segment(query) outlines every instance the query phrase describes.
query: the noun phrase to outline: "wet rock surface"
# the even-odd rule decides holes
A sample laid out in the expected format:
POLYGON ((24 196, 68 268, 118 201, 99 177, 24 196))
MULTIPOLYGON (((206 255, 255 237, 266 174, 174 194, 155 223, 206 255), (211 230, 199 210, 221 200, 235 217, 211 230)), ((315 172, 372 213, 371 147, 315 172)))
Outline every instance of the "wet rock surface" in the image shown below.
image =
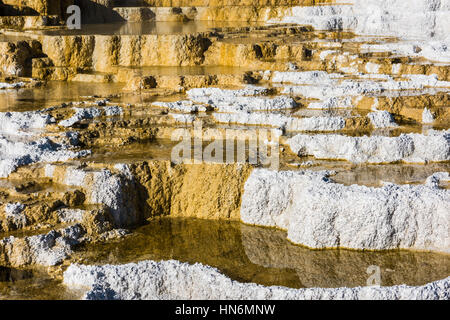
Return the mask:
POLYGON ((68 30, 66 8, 74 1, 3 0, 0 5, 0 297, 39 297, 35 289, 25 289, 30 282, 48 293, 67 285, 65 294, 48 294, 54 298, 121 299, 217 298, 318 299, 448 299, 448 267, 450 206, 449 61, 448 16, 450 5, 445 1, 293 1, 287 0, 255 1, 172 1, 158 0, 124 1, 85 0, 76 2, 82 9, 82 29, 68 30), (381 287, 364 287, 369 265, 381 266, 385 279, 381 287), (188 244, 203 246, 202 239, 215 239, 212 246, 194 254, 188 244), (267 230, 256 226, 274 227, 285 231, 267 230), (398 268, 420 272, 397 273, 398 268), (119 249, 107 258, 111 246, 119 249), (186 235, 186 228, 198 232, 186 235), (209 279, 210 286, 197 279, 209 279))

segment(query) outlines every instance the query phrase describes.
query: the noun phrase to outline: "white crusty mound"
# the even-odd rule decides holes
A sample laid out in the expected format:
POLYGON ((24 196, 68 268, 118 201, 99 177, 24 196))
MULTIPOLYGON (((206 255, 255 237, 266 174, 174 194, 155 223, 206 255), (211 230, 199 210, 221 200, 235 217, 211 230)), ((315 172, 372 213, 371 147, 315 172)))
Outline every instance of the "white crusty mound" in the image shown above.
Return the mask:
POLYGON ((407 248, 450 252, 450 191, 439 187, 439 179, 448 179, 448 173, 439 173, 430 177, 425 185, 399 185, 388 183, 378 188, 355 185, 347 186, 335 183, 328 178, 329 172, 315 172, 311 171, 297 172, 276 172, 265 169, 254 169, 245 184, 241 208, 241 220, 245 223, 256 225, 277 227, 288 231, 288 239, 294 243, 314 248, 335 248, 340 247, 358 249, 386 249, 407 248))
MULTIPOLYGON (((73 107, 74 113, 70 118, 60 121, 59 125, 65 127, 71 127, 83 120, 93 119, 102 116, 102 115, 107 116, 117 116, 123 113, 122 108, 117 106, 106 106, 102 109, 95 107, 83 108, 73 107)), ((100 101, 98 104, 102 104, 100 101)))
POLYGON ((328 299, 343 300, 372 299, 388 300, 401 299, 440 299, 444 300, 450 298, 450 278, 443 279, 420 287, 410 287, 405 285, 389 287, 324 288, 291 289, 284 287, 267 287, 251 283, 241 283, 230 279, 214 268, 200 264, 191 265, 177 261, 172 260, 159 262, 151 261, 144 261, 122 265, 89 266, 73 264, 64 272, 64 283, 70 287, 75 288, 86 287, 88 290, 83 299, 94 300, 119 299, 130 300, 158 300, 187 299, 205 300, 214 299, 221 300, 226 299, 243 300, 252 299, 256 300, 281 299, 310 300, 328 299))
POLYGON ((14 266, 36 265, 45 266, 54 266, 63 262, 72 252, 72 247, 82 241, 82 237, 85 233, 83 228, 78 224, 59 230, 53 230, 46 234, 43 234, 21 238, 12 236, 0 240, 0 259, 8 262, 14 266))
POLYGON ((376 111, 368 114, 368 116, 374 128, 384 128, 395 127, 399 126, 395 123, 394 117, 389 112, 385 111, 376 111))
POLYGON ((0 112, 0 133, 4 134, 17 135, 26 135, 28 130, 34 130, 41 129, 45 128, 45 126, 56 121, 49 115, 38 111, 36 112, 0 112))
POLYGON ((54 118, 42 111, 34 111, 30 112, 8 112, 0 113, 0 178, 5 178, 19 167, 39 162, 54 162, 63 161, 88 155, 91 152, 87 150, 79 151, 75 151, 71 150, 71 146, 56 142, 48 137, 42 137, 43 130, 46 126, 55 122, 54 118))
POLYGON ((102 170, 98 172, 94 172, 87 180, 89 185, 88 202, 96 204, 103 204, 108 207, 114 221, 116 227, 125 227, 135 225, 139 222, 139 213, 136 207, 136 187, 134 179, 126 166, 119 168, 121 172, 114 174, 108 170, 102 170))
POLYGON ((42 138, 35 141, 27 142, 20 142, 9 139, 0 135, 0 178, 5 178, 19 167, 39 162, 52 162, 65 161, 70 159, 82 157, 88 155, 90 152, 86 150, 78 151, 71 151, 68 146, 53 142, 53 141, 48 138, 42 138))
POLYGON ((265 110, 267 111, 289 109, 296 107, 296 103, 294 99, 286 96, 280 96, 272 98, 264 96, 268 94, 269 90, 262 87, 248 86, 243 89, 237 90, 228 90, 216 88, 197 88, 189 90, 186 92, 189 98, 196 103, 202 103, 217 111, 224 112, 232 112, 265 110))
POLYGON ((427 88, 450 88, 450 81, 439 81, 437 74, 427 75, 404 75, 405 80, 395 80, 393 77, 385 75, 365 75, 354 73, 361 78, 357 80, 351 79, 340 79, 339 74, 327 74, 324 72, 275 72, 271 82, 278 83, 283 83, 282 94, 289 94, 300 95, 306 98, 317 99, 325 101, 345 97, 357 97, 361 95, 373 95, 377 96, 394 95, 398 95, 403 91, 408 91, 403 95, 415 95, 418 93, 410 90, 424 90, 427 88))
POLYGON ((24 82, 10 83, 0 82, 0 90, 7 89, 19 89, 25 86, 26 84, 24 82))
POLYGON ((400 161, 411 163, 415 163, 438 162, 450 160, 450 131, 441 131, 429 130, 427 134, 402 134, 398 137, 370 136, 355 137, 335 134, 325 135, 313 135, 299 134, 289 139, 287 142, 293 152, 301 156, 310 155, 320 159, 333 159, 346 160, 355 163, 388 163, 400 161))
POLYGON ((205 105, 200 104, 196 104, 193 102, 189 100, 180 100, 182 101, 170 102, 155 102, 154 101, 153 106, 161 107, 162 108, 166 108, 171 111, 179 112, 192 113, 204 112, 208 111, 209 107, 208 109, 205 105))
MULTIPOLYGON (((277 71, 273 73, 272 82, 277 84, 283 87, 281 93, 297 96, 301 96, 305 98, 319 100, 309 102, 308 108, 315 109, 354 108, 363 96, 383 97, 387 96, 391 97, 400 96, 415 96, 424 94, 430 90, 445 90, 450 87, 450 81, 440 81, 436 74, 426 75, 403 75, 404 80, 400 80, 396 79, 391 76, 382 74, 359 74, 356 70, 344 70, 358 76, 359 79, 352 79, 346 78, 339 74, 331 74, 321 71, 295 72, 279 72, 277 71)), ((374 123, 375 126, 381 125, 381 127, 392 126, 396 125, 390 121, 382 123, 374 123)), ((377 103, 374 104, 374 110, 375 112, 377 103)))
POLYGON ((343 75, 330 73, 323 71, 306 71, 302 72, 298 71, 291 71, 287 72, 275 71, 272 78, 272 82, 277 83, 287 83, 309 85, 334 85, 338 83, 338 80, 343 78, 343 75))
POLYGON ((336 5, 324 6, 317 6, 295 7, 284 18, 270 21, 276 23, 294 23, 310 25, 322 30, 351 30, 360 35, 369 35, 392 36, 408 40, 417 40, 413 42, 406 42, 394 43, 388 47, 395 52, 415 56, 419 55, 432 60, 450 62, 450 38, 448 32, 450 28, 450 22, 448 18, 450 11, 450 2, 446 0, 367 0, 363 1, 353 0, 336 0, 336 5), (414 47, 421 49, 419 53, 414 47))
MULTIPOLYGON (((125 227, 134 226, 140 222, 140 217, 139 212, 136 206, 136 187, 134 179, 127 165, 122 164, 118 164, 114 167, 118 172, 114 173, 106 169, 95 171, 92 170, 88 171, 70 166, 66 171, 60 183, 71 186, 82 187, 87 193, 86 204, 100 204, 106 206, 111 214, 116 227, 125 227)), ((48 164, 45 169, 46 177, 57 179, 54 175, 55 165, 48 164)))
POLYGON ((346 123, 344 117, 311 117, 301 118, 288 116, 280 114, 260 113, 237 112, 235 113, 214 113, 213 116, 218 123, 234 124, 261 125, 265 125, 282 129, 289 131, 338 131, 344 129, 346 123))
POLYGON ((426 38, 430 37, 441 38, 445 38, 449 35, 446 31, 450 26, 447 18, 450 7, 450 2, 446 0, 367 0, 363 1, 353 0, 335 0, 337 5, 323 6, 293 7, 289 16, 284 17, 283 22, 306 24, 312 25, 319 29, 325 30, 348 29, 353 30, 359 34, 380 35, 387 35, 408 38, 426 38))

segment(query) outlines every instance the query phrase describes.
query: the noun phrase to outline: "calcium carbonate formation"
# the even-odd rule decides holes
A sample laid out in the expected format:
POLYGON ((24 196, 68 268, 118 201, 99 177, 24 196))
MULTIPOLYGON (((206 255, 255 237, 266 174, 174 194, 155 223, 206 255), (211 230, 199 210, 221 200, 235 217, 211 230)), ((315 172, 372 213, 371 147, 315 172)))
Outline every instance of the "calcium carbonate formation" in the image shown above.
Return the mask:
MULTIPOLYGON (((353 185, 347 186, 336 183, 329 179, 329 172, 275 172, 263 169, 253 171, 246 183, 241 208, 241 218, 244 223, 280 228, 288 231, 288 239, 295 243, 314 248, 335 248, 340 247, 358 249, 387 249, 406 248, 447 252, 450 250, 449 226, 450 216, 450 194, 448 190, 442 189, 435 183, 415 186, 409 185, 399 185, 386 182, 384 186, 379 188, 353 185)), ((430 181, 441 178, 449 180, 448 174, 436 175, 430 181)))
POLYGON ((294 153, 301 155, 312 155, 317 158, 326 159, 346 160, 355 163, 387 163, 399 161, 413 163, 420 163, 444 161, 450 160, 450 135, 448 131, 430 131, 427 135, 419 134, 403 134, 397 137, 370 136, 356 137, 341 135, 309 135, 299 134, 288 140, 288 144, 294 153))
POLYGON ((141 299, 154 300, 158 299, 205 300, 209 299, 228 300, 280 300, 284 299, 295 300, 353 300, 366 299, 387 300, 398 299, 403 300, 417 299, 421 300, 448 299, 449 278, 438 281, 419 287, 400 286, 386 287, 328 288, 291 289, 282 287, 266 287, 250 283, 242 283, 229 279, 214 268, 198 264, 191 265, 172 260, 159 262, 148 261, 116 266, 112 265, 96 266, 71 265, 64 274, 64 284, 76 288, 88 288, 84 298, 90 300, 131 299, 141 299))
MULTIPOLYGON (((78 244, 93 245, 123 238, 134 228, 160 216, 240 221, 243 229, 255 226, 283 229, 281 238, 311 249, 408 250, 450 255, 450 108, 450 0, 289 1, 283 0, 237 1, 178 0, 177 7, 169 0, 116 1, 82 0, 83 30, 68 30, 63 23, 66 11, 60 2, 41 0, 2 0, 0 6, 0 267, 14 268, 52 267, 69 290, 83 290, 83 299, 434 299, 449 300, 449 277, 419 286, 402 285, 353 287, 347 283, 337 288, 327 288, 327 273, 321 270, 319 287, 297 289, 240 282, 207 265, 174 261, 151 261, 136 254, 141 262, 83 266, 78 244)), ((268 260, 265 240, 255 232, 241 232, 245 258, 261 268, 291 269, 289 253, 281 262, 268 260)), ((0 298, 4 286, 0 281, 0 298)))

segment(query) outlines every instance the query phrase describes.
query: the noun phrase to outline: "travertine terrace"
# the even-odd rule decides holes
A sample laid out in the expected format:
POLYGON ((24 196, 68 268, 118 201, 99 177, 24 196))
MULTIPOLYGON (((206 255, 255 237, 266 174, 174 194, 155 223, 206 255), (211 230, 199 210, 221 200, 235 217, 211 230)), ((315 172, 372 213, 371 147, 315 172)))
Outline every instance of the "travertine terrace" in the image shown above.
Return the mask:
POLYGON ((450 299, 450 37, 450 0, 71 0, 0 0, 0 298, 164 299, 450 299), (81 29, 68 28, 66 22, 73 18, 67 8, 75 4, 81 9, 81 29), (381 282, 367 287, 370 267, 381 269, 381 282), (185 248, 192 241, 198 244, 188 252, 161 245, 161 241, 185 248), (211 242, 209 250, 203 248, 199 239, 211 242), (27 288, 32 281, 39 292, 27 288), (188 227, 196 236, 183 234, 188 227))

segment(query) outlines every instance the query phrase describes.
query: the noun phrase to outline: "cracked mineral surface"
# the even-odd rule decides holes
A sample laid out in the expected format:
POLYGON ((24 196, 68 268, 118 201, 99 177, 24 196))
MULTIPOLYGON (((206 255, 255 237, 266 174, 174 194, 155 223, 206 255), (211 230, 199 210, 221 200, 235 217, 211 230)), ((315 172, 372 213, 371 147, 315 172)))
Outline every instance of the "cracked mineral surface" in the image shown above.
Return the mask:
POLYGON ((0 299, 450 299, 450 290, 450 6, 449 0, 128 0, 0 0, 0 299), (81 28, 69 29, 67 7, 74 4, 81 7, 81 28), (375 267, 381 274, 377 283, 370 282, 368 271, 375 267))

